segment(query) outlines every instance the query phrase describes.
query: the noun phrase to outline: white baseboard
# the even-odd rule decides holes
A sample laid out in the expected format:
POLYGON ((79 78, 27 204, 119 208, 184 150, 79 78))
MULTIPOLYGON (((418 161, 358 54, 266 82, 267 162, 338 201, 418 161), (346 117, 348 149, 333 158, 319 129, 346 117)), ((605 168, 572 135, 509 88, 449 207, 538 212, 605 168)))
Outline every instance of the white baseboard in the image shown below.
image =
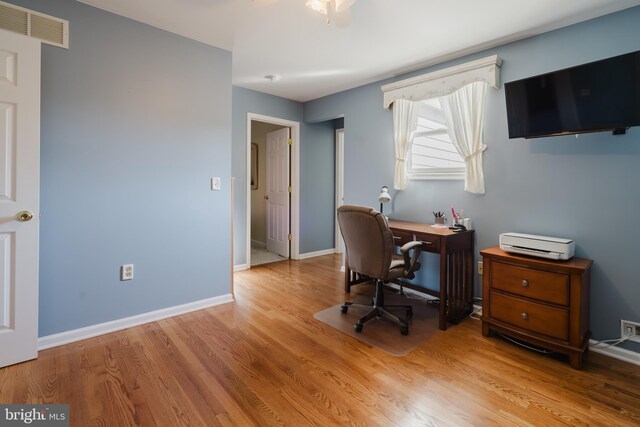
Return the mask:
POLYGON ((300 260, 306 259, 314 257, 322 256, 336 253, 334 248, 331 249, 323 250, 319 251, 301 254, 299 254, 297 259, 300 260))
POLYGON ((246 270, 250 268, 250 265, 248 264, 239 264, 234 266, 234 272, 236 272, 246 270))
POLYGON ((124 318, 98 324, 73 330, 42 337, 38 338, 38 350, 42 350, 78 341, 148 323, 179 315, 235 301, 231 294, 226 294, 219 296, 197 301, 124 318))
POLYGON ((259 241, 251 239, 251 247, 254 248, 266 248, 266 243, 264 242, 259 241))
POLYGON ((600 347, 594 347, 594 344, 596 344, 599 342, 595 340, 589 340, 589 351, 601 354, 620 360, 637 365, 640 365, 640 353, 632 351, 622 348, 614 346, 600 347))

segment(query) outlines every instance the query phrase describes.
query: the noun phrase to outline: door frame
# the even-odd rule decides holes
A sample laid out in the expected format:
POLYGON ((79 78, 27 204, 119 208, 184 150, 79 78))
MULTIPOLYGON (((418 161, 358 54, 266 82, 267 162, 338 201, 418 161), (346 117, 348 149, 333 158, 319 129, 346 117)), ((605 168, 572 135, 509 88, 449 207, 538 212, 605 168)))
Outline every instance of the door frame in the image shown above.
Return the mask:
POLYGON ((299 180, 300 144, 300 122, 294 121, 253 113, 247 113, 246 170, 246 234, 245 251, 246 267, 251 269, 251 184, 250 180, 251 168, 251 125, 252 121, 256 121, 279 125, 290 128, 292 141, 290 163, 290 176, 292 189, 290 203, 290 232, 292 236, 290 251, 290 258, 295 260, 299 259, 299 180))
POLYGON ((334 225, 335 233, 335 240, 334 247, 336 253, 344 253, 344 246, 339 228, 337 217, 337 208, 342 204, 344 196, 344 127, 335 130, 335 198, 336 214, 334 215, 335 227, 334 225), (342 138, 338 138, 340 133, 342 134, 342 138))

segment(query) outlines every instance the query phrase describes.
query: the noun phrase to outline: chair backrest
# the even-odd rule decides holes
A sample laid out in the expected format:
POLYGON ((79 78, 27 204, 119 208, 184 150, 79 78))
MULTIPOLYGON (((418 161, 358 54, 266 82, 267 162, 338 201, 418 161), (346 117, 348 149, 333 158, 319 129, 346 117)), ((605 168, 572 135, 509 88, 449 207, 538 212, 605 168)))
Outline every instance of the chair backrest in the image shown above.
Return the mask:
POLYGON ((392 233, 389 228, 387 222, 381 213, 369 207, 349 205, 343 205, 337 209, 337 216, 340 228, 344 241, 350 270, 375 278, 387 279, 394 249, 394 242, 392 233))

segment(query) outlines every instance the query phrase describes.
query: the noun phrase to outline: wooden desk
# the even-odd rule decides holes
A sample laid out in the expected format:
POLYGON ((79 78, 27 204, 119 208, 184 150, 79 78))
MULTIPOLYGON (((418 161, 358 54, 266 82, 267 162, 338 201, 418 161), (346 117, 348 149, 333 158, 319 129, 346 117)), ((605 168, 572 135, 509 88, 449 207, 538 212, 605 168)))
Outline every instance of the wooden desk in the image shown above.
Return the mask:
MULTIPOLYGON (((439 326, 440 330, 446 330, 447 321, 455 324, 472 311, 473 303, 473 287, 474 231, 455 232, 447 228, 434 228, 429 224, 389 220, 389 226, 393 233, 396 244, 400 246, 410 241, 417 240, 422 242, 422 250, 440 255, 440 272, 439 291, 433 291, 420 286, 404 282, 402 286, 438 297, 440 301, 439 326)), ((350 271, 347 258, 345 268, 345 291, 349 294, 351 286, 364 281, 357 273, 350 271)))

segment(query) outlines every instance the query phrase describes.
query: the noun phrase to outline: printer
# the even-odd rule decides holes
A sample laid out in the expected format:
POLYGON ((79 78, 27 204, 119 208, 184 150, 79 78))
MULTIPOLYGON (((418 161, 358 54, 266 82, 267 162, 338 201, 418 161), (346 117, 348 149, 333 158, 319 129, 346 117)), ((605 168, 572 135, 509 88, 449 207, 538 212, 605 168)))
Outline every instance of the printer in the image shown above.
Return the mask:
POLYGON ((574 256, 575 248, 575 242, 570 239, 509 232, 500 234, 499 240, 500 248, 507 252, 539 257, 556 260, 568 260, 574 256))

